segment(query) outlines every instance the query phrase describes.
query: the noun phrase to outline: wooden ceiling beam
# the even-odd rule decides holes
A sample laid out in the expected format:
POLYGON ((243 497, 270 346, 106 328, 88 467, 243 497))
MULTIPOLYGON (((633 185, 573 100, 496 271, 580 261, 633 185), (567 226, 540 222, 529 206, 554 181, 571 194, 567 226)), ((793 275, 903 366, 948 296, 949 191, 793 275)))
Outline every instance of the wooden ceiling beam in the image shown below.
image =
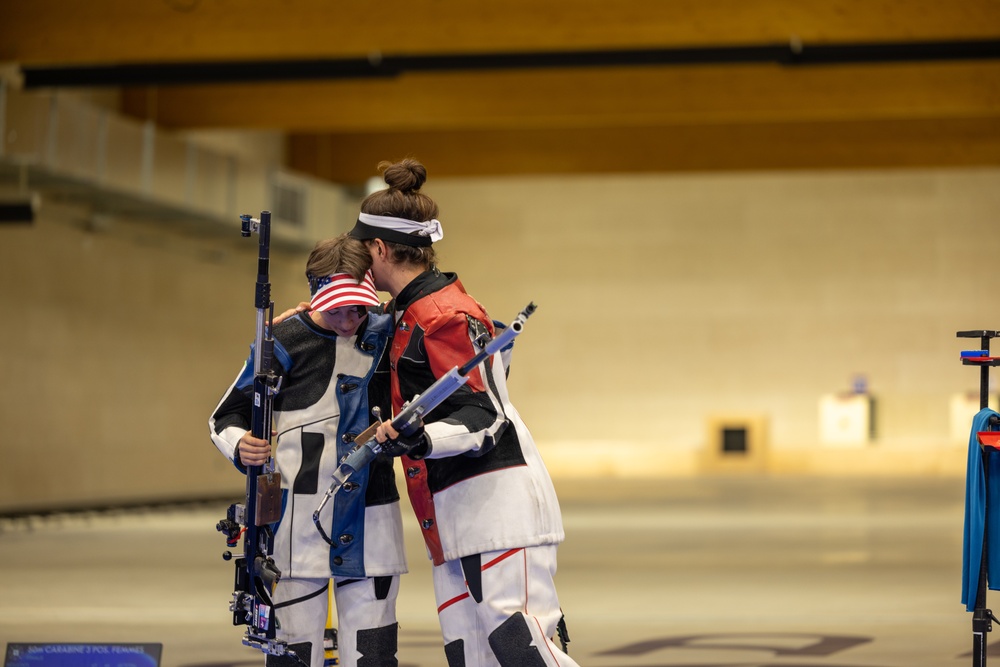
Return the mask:
POLYGON ((1000 115, 1000 60, 938 63, 800 67, 763 65, 611 68, 474 73, 415 74, 387 80, 209 86, 187 86, 130 89, 122 96, 127 112, 171 128, 278 128, 301 132, 411 132, 441 130, 529 129, 634 126, 665 124, 746 123, 970 117, 1000 115))
MULTIPOLYGON (((533 173, 1000 165, 1000 60, 956 61, 784 67, 770 64, 569 68, 408 73, 384 79, 126 88, 121 94, 128 113, 176 129, 265 129, 289 132, 290 167, 336 181, 358 183, 374 173, 376 162, 414 153, 436 174, 449 176, 533 173)), ((43 67, 365 58, 369 57, 727 47, 802 43, 806 47, 849 44, 989 40, 1000 39, 1000 0, 621 0, 510 0, 502 4, 441 0, 415 8, 410 0, 383 0, 377 7, 356 0, 334 3, 324 0, 164 0, 160 2, 33 0, 0 3, 0 64, 43 67)))
POLYGON ((358 57, 373 53, 406 54, 580 50, 778 43, 800 40, 806 44, 984 39, 1000 36, 1000 4, 995 0, 811 0, 623 0, 611 3, 604 0, 509 0, 503 3, 471 3, 466 0, 443 0, 415 5, 408 0, 384 0, 376 6, 359 0, 331 3, 327 0, 212 0, 165 0, 159 3, 130 0, 90 0, 81 3, 58 0, 5 1, 0 8, 0 61, 28 65, 172 62, 358 57))
POLYGON ((358 184, 377 174, 377 163, 413 155, 425 163, 432 177, 500 176, 521 174, 682 172, 687 171, 891 168, 994 166, 1000 164, 1000 118, 992 116, 951 119, 854 120, 783 123, 669 125, 597 128, 482 130, 291 135, 288 147, 289 164, 293 169, 335 182, 358 184))

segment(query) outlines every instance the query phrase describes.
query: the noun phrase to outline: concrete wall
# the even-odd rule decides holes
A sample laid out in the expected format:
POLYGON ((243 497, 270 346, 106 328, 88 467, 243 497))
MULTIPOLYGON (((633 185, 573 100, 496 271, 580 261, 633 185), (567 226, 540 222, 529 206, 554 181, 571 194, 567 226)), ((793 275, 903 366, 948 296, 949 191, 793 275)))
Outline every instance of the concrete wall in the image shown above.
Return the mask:
MULTIPOLYGON (((721 470, 712 454, 719 425, 734 421, 749 425, 756 439, 753 472, 962 473, 965 447, 950 434, 949 399, 978 387, 978 372, 959 363, 958 351, 977 346, 955 338, 956 330, 1000 328, 996 277, 999 253, 1000 169, 929 171, 795 173, 435 180, 431 164, 427 192, 441 203, 445 239, 438 245, 442 269, 456 272, 496 319, 508 320, 532 299, 540 306, 516 344, 511 379, 513 398, 537 438, 554 475, 668 476, 721 470), (834 448, 820 443, 818 401, 823 394, 849 390, 854 375, 863 373, 877 402, 877 438, 860 448, 834 448)), ((0 226, 2 302, 7 317, 0 331, 6 373, 0 389, 3 423, 0 510, 242 493, 242 479, 216 451, 207 437, 207 415, 237 372, 252 340, 256 243, 238 237, 193 236, 142 221, 102 220, 95 226, 84 210, 45 202, 34 226, 0 226)), ((275 251, 271 276, 279 310, 305 298, 304 253, 275 251)), ((344 231, 353 220, 331 222, 330 234, 344 231)))
MULTIPOLYGON (((240 368, 253 338, 255 315, 253 299, 258 243, 240 237, 237 219, 231 237, 185 237, 166 226, 103 218, 94 223, 85 211, 43 204, 38 221, 32 226, 0 226, 2 300, 7 317, 0 331, 7 380, 0 389, 0 402, 6 426, 2 444, 4 465, 0 467, 0 508, 53 506, 224 494, 244 487, 240 474, 220 456, 207 438, 207 417, 240 368)), ((306 290, 302 268, 305 258, 273 251, 272 268, 275 301, 285 304, 296 302, 306 290)))
POLYGON ((762 432, 771 471, 964 470, 964 458, 949 434, 949 397, 978 387, 978 371, 960 365, 957 353, 971 344, 955 337, 956 330, 997 328, 998 216, 1000 212, 999 170, 791 173, 508 180, 438 184, 431 190, 442 202, 446 235, 442 266, 459 268, 469 289, 502 318, 531 298, 541 305, 518 347, 512 379, 522 409, 539 440, 549 444, 548 458, 579 472, 598 473, 609 463, 613 474, 656 474, 704 469, 703 450, 714 446, 713 425, 733 417, 762 432), (876 441, 859 451, 820 445, 818 400, 825 393, 848 391, 856 374, 864 374, 876 401, 876 441))

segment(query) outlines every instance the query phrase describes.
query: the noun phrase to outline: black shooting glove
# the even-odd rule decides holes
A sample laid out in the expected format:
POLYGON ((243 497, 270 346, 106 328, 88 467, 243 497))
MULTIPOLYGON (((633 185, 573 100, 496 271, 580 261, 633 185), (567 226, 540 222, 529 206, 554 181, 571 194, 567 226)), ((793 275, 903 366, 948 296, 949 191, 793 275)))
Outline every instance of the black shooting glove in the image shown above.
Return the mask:
POLYGON ((422 459, 430 452, 430 444, 426 437, 422 422, 419 427, 408 435, 401 433, 394 439, 388 440, 381 444, 384 452, 393 457, 397 457, 405 455, 415 459, 422 459))

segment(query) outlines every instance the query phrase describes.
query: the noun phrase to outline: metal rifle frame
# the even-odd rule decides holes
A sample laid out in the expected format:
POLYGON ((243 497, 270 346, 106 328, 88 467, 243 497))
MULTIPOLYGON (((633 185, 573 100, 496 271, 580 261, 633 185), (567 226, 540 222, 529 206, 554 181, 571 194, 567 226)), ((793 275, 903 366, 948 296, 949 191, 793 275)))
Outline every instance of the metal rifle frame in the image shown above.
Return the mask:
MULTIPOLYGON (((270 524, 280 519, 280 474, 274 471, 274 459, 270 457, 266 464, 246 467, 246 502, 230 506, 225 519, 217 524, 217 529, 227 535, 227 544, 234 548, 243 534, 243 553, 235 559, 235 590, 230 608, 233 613, 233 625, 247 625, 242 644, 259 649, 268 655, 289 656, 304 665, 305 661, 288 648, 287 643, 276 639, 276 626, 271 594, 281 575, 272 558, 274 535, 270 524)), ((270 441, 271 436, 273 395, 280 389, 280 379, 272 370, 273 340, 271 329, 273 306, 270 296, 269 270, 270 212, 262 211, 258 220, 246 214, 241 216, 241 236, 250 237, 255 231, 259 237, 258 267, 255 288, 256 327, 253 362, 254 373, 251 433, 254 437, 270 441)), ((228 561, 233 556, 227 550, 222 556, 228 561)))
MULTIPOLYGON (((518 315, 508 327, 493 339, 486 343, 480 351, 460 367, 456 366, 436 380, 429 388, 405 404, 397 415, 392 419, 391 424, 398 433, 408 436, 413 434, 420 426, 423 416, 432 410, 467 382, 469 373, 486 359, 512 344, 514 338, 522 332, 525 321, 537 307, 532 301, 518 315)), ((332 540, 322 526, 320 515, 328 501, 352 474, 372 461, 382 450, 382 444, 375 440, 375 433, 381 421, 380 413, 377 408, 372 411, 379 421, 354 438, 357 445, 342 461, 333 475, 333 481, 313 514, 313 521, 320 534, 327 543, 332 544, 332 540)))
MULTIPOLYGON (((992 629, 992 621, 1000 622, 986 606, 988 570, 987 562, 988 550, 988 537, 986 533, 988 524, 985 519, 989 512, 989 452, 987 447, 981 447, 982 465, 986 490, 984 520, 984 535, 975 605, 972 618, 973 641, 973 667, 987 667, 987 648, 986 636, 992 629)), ((975 359, 963 358, 963 365, 980 366, 980 409, 988 408, 989 396, 989 367, 1000 365, 1000 360, 990 359, 982 362, 975 359)), ((981 348, 985 353, 985 357, 989 358, 990 343, 991 339, 1000 335, 1000 331, 976 330, 956 332, 958 338, 980 338, 981 348)))

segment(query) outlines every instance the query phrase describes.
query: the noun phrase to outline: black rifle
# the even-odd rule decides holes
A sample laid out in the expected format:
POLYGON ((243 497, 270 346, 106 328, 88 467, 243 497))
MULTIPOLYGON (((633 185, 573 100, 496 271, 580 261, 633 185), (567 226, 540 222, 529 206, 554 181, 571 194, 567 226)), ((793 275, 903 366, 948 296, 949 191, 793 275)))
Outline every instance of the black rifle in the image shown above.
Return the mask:
MULTIPOLYGON (((537 307, 532 301, 505 330, 484 345, 480 352, 460 367, 456 366, 432 384, 429 388, 406 403, 391 422, 392 428, 407 437, 417 431, 424 415, 436 407, 468 381, 468 373, 486 359, 512 344, 515 337, 520 334, 527 319, 537 307)), ((376 407, 372 410, 379 422, 371 426, 355 438, 356 446, 342 461, 332 476, 333 481, 313 515, 313 521, 324 540, 332 544, 331 539, 323 528, 320 514, 329 500, 351 475, 369 464, 382 450, 382 444, 375 441, 375 433, 381 420, 380 410, 376 407)))
MULTIPOLYGON (((217 529, 226 535, 228 546, 235 547, 243 535, 243 553, 235 558, 235 591, 229 608, 233 613, 233 625, 247 625, 242 644, 256 648, 269 655, 289 656, 303 664, 308 664, 290 650, 285 642, 275 639, 276 624, 271 595, 281 575, 272 558, 274 535, 270 525, 280 519, 280 474, 274 470, 274 459, 270 457, 265 465, 247 467, 245 503, 230 505, 226 518, 217 524, 217 529)), ((270 297, 269 266, 270 212, 262 211, 259 220, 247 215, 241 215, 241 236, 250 237, 254 231, 259 235, 258 271, 255 288, 256 328, 253 363, 254 375, 251 433, 254 437, 267 440, 271 439, 273 395, 279 391, 280 379, 272 370, 273 344, 271 329, 273 317, 273 303, 270 297)), ((228 561, 234 556, 228 551, 222 555, 228 561)))

